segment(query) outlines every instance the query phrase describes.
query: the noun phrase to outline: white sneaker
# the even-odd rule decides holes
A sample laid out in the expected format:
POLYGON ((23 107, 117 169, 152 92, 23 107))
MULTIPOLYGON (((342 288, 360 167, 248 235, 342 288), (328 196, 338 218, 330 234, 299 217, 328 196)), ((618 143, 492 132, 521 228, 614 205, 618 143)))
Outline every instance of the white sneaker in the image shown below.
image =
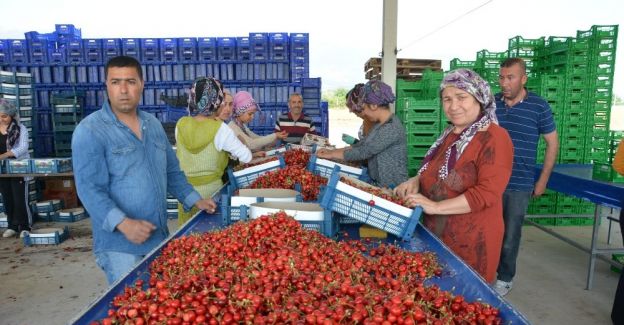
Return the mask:
POLYGON ((11 229, 6 229, 8 230, 5 230, 2 236, 4 238, 8 238, 13 237, 18 233, 15 230, 11 229))
POLYGON ((508 282, 497 280, 494 286, 495 291, 500 295, 502 296, 506 296, 511 290, 513 286, 513 282, 512 281, 508 282))
POLYGON ((23 238, 30 234, 29 231, 25 230, 24 230, 20 232, 20 236, 18 237, 23 238))

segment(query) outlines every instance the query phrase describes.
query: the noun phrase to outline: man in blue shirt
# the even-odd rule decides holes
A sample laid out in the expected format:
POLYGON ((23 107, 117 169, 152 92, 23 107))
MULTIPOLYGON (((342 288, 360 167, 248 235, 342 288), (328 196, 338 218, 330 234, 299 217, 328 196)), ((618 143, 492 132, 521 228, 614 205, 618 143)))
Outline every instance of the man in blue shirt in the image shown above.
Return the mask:
POLYGON ((187 181, 161 124, 153 115, 139 110, 138 106, 143 90, 142 68, 139 62, 132 57, 121 56, 110 59, 105 68, 108 99, 100 109, 82 120, 73 133, 72 144, 72 159, 78 195, 91 217, 96 263, 103 269, 110 285, 123 276, 148 253, 168 237, 166 196, 168 192, 175 196, 186 208, 197 207, 212 213, 217 206, 211 198, 203 199, 187 181))
POLYGON ((499 124, 507 130, 512 140, 514 147, 514 157, 512 174, 506 190, 503 195, 503 215, 505 226, 505 231, 502 250, 497 273, 497 280, 494 286, 495 290, 504 297, 511 289, 516 271, 516 263, 520 242, 522 225, 531 196, 537 197, 545 192, 547 182, 556 161, 559 146, 558 137, 551 108, 545 100, 534 93, 528 92, 525 86, 527 81, 526 64, 521 58, 509 58, 501 64, 499 79, 502 92, 496 95, 496 112, 499 124), (545 158, 542 171, 537 182, 535 182, 534 168, 536 164, 537 147, 541 134, 546 142, 545 158))

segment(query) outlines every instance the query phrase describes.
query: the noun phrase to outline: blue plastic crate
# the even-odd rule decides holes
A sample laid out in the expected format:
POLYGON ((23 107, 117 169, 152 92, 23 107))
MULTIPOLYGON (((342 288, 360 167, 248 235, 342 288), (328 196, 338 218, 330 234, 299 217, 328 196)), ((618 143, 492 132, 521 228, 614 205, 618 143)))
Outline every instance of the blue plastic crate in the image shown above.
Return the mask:
POLYGON ((122 38, 121 41, 121 47, 122 53, 123 55, 133 57, 139 60, 140 60, 140 39, 138 38, 122 38))
POLYGON ((8 40, 4 40, 0 39, 0 64, 4 65, 5 64, 9 64, 10 62, 10 56, 9 45, 8 40))
POLYGON ((220 60, 235 60, 237 51, 236 46, 236 37, 217 37, 217 54, 218 52, 217 59, 220 60))
POLYGON ((340 175, 345 176, 356 178, 365 181, 369 180, 368 172, 366 167, 360 168, 350 166, 342 164, 329 160, 318 158, 316 154, 312 154, 307 165, 307 169, 318 175, 329 179, 331 177, 335 167, 338 166, 340 175))
POLYGON ((63 201, 62 201, 58 199, 54 199, 52 200, 48 200, 40 202, 37 202, 35 206, 36 208, 36 212, 39 213, 47 213, 56 212, 62 209, 63 207, 63 201))
POLYGON ((268 33, 250 33, 249 36, 251 55, 251 60, 257 61, 261 61, 268 60, 269 58, 268 33))
POLYGON ((184 37, 186 38, 177 38, 178 58, 179 62, 193 62, 197 60, 197 38, 184 37))
POLYGON ((288 33, 269 33, 269 60, 289 60, 289 40, 288 33))
POLYGON ((308 52, 309 50, 309 34, 307 33, 290 33, 289 38, 290 52, 308 52))
POLYGON ((187 109, 183 108, 179 108, 167 107, 166 110, 166 114, 165 121, 168 122, 176 122, 181 118, 188 115, 188 113, 187 109))
POLYGON ((55 222, 75 222, 88 218, 88 215, 83 207, 78 207, 78 208, 68 209, 59 210, 54 219, 55 222))
POLYGON ((160 58, 161 62, 170 62, 175 63, 178 59, 178 48, 177 39, 173 38, 161 38, 160 41, 160 58))
POLYGON ((82 63, 84 62, 83 58, 84 54, 83 48, 83 44, 82 40, 79 39, 75 40, 71 40, 67 42, 64 46, 66 49, 66 57, 67 63, 82 63))
POLYGON ((339 213, 379 229, 393 234, 405 240, 409 240, 412 236, 417 225, 422 211, 419 206, 414 209, 410 209, 378 197, 354 187, 340 181, 340 168, 336 166, 320 201, 323 208, 339 213), (374 202, 372 205, 370 201, 374 202))
POLYGON ((72 163, 71 158, 46 158, 48 159, 41 158, 32 159, 32 165, 33 173, 46 174, 63 173, 68 172, 72 170, 72 163))
POLYGON ((208 37, 204 37, 202 38, 198 38, 197 42, 198 54, 198 60, 202 62, 208 62, 212 61, 217 60, 217 49, 216 38, 208 37))
POLYGON ((27 40, 28 52, 29 58, 29 62, 33 64, 48 64, 48 48, 49 44, 46 39, 33 39, 31 40, 27 40))
POLYGON ((248 197, 242 196, 234 196, 235 189, 233 185, 229 184, 227 190, 227 194, 222 194, 220 204, 220 209, 224 224, 228 225, 241 220, 248 220, 250 204, 262 202, 288 202, 292 203, 297 202, 302 202, 302 198, 300 194, 297 194, 293 197, 282 198, 268 197, 256 197, 252 196, 248 197))
POLYGON ((237 60, 242 60, 247 61, 251 60, 251 51, 249 37, 237 37, 236 40, 236 56, 237 60))
MULTIPOLYGON (((0 228, 8 228, 8 222, 7 217, 0 217, 0 228)), ((1 203, 0 206, 0 212, 5 212, 4 207, 1 203)))
POLYGON ((9 52, 10 60, 11 64, 24 64, 28 63, 28 50, 26 40, 15 39, 6 40, 9 44, 9 52))
POLYGON ((58 211, 52 211, 48 212, 37 212, 36 214, 36 218, 41 221, 49 222, 53 222, 56 218, 58 213, 58 211))
POLYGON ((70 38, 81 38, 81 30, 77 28, 72 24, 55 24, 55 32, 57 36, 66 36, 70 38))
POLYGON ((105 63, 112 58, 120 55, 124 52, 122 50, 121 39, 115 38, 109 38, 107 39, 102 39, 102 49, 103 63, 105 63))
POLYGON ((23 242, 25 246, 38 245, 58 245, 69 237, 69 229, 66 225, 62 230, 56 230, 46 233, 46 229, 32 231, 23 238, 23 242))
POLYGON ((54 136, 50 134, 43 134, 39 133, 34 139, 34 150, 35 156, 42 157, 47 157, 54 156, 54 136))
POLYGON ((141 38, 140 41, 140 59, 143 64, 148 63, 155 63, 160 61, 159 39, 151 38, 141 38))
POLYGON ((12 159, 8 161, 7 166, 7 173, 12 174, 25 174, 32 173, 32 163, 30 159, 12 159))
POLYGON ((178 211, 177 207, 174 209, 167 209, 167 218, 171 220, 178 219, 178 211))
POLYGON ((283 157, 279 157, 279 159, 255 166, 251 167, 238 171, 234 171, 230 168, 228 168, 228 172, 229 180, 232 185, 236 189, 244 188, 248 186, 259 177, 270 171, 286 167, 283 157))
POLYGON ((85 63, 103 63, 103 56, 102 39, 83 39, 83 59, 85 63))

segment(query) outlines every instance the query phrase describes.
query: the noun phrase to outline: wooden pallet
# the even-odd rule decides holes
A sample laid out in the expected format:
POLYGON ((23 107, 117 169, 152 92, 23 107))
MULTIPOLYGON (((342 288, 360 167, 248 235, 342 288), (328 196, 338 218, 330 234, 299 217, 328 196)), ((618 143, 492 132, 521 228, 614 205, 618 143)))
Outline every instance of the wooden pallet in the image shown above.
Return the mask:
MULTIPOLYGON (((427 69, 431 69, 435 71, 441 70, 441 60, 425 59, 409 59, 397 58, 397 69, 420 69, 421 71, 427 69)), ((366 72, 372 69, 377 68, 381 69, 381 58, 370 58, 365 64, 364 72, 366 72)))

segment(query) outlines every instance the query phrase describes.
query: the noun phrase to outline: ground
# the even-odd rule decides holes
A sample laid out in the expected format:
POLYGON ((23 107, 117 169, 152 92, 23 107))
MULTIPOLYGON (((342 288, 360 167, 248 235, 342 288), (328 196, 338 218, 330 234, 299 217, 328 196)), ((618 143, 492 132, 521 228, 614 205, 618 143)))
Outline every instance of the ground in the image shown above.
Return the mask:
MULTIPOLYGON (((92 238, 90 228, 90 219, 77 222, 69 224, 53 223, 36 223, 37 228, 70 226, 70 238, 57 246, 43 246, 25 247, 18 238, 0 239, 0 323, 9 325, 52 324, 66 324, 106 291, 107 285, 103 272, 96 266, 92 252, 92 238)), ((533 227, 524 227, 523 236, 514 288, 507 297, 508 301, 534 324, 610 324, 609 315, 618 277, 605 262, 597 260, 593 290, 584 290, 589 258, 587 254, 533 227)), ((331 125, 345 125, 330 129, 330 138, 333 144, 339 144, 342 133, 357 134, 359 120, 346 110, 330 110, 331 125)), ((587 246, 591 237, 591 227, 556 227, 555 229, 581 242, 587 246)), ((613 229, 612 234, 614 239, 611 248, 622 247, 620 229, 613 229)), ((607 222, 603 219, 600 244, 606 247, 607 222)), ((170 230, 175 230, 176 220, 169 222, 170 230)))

